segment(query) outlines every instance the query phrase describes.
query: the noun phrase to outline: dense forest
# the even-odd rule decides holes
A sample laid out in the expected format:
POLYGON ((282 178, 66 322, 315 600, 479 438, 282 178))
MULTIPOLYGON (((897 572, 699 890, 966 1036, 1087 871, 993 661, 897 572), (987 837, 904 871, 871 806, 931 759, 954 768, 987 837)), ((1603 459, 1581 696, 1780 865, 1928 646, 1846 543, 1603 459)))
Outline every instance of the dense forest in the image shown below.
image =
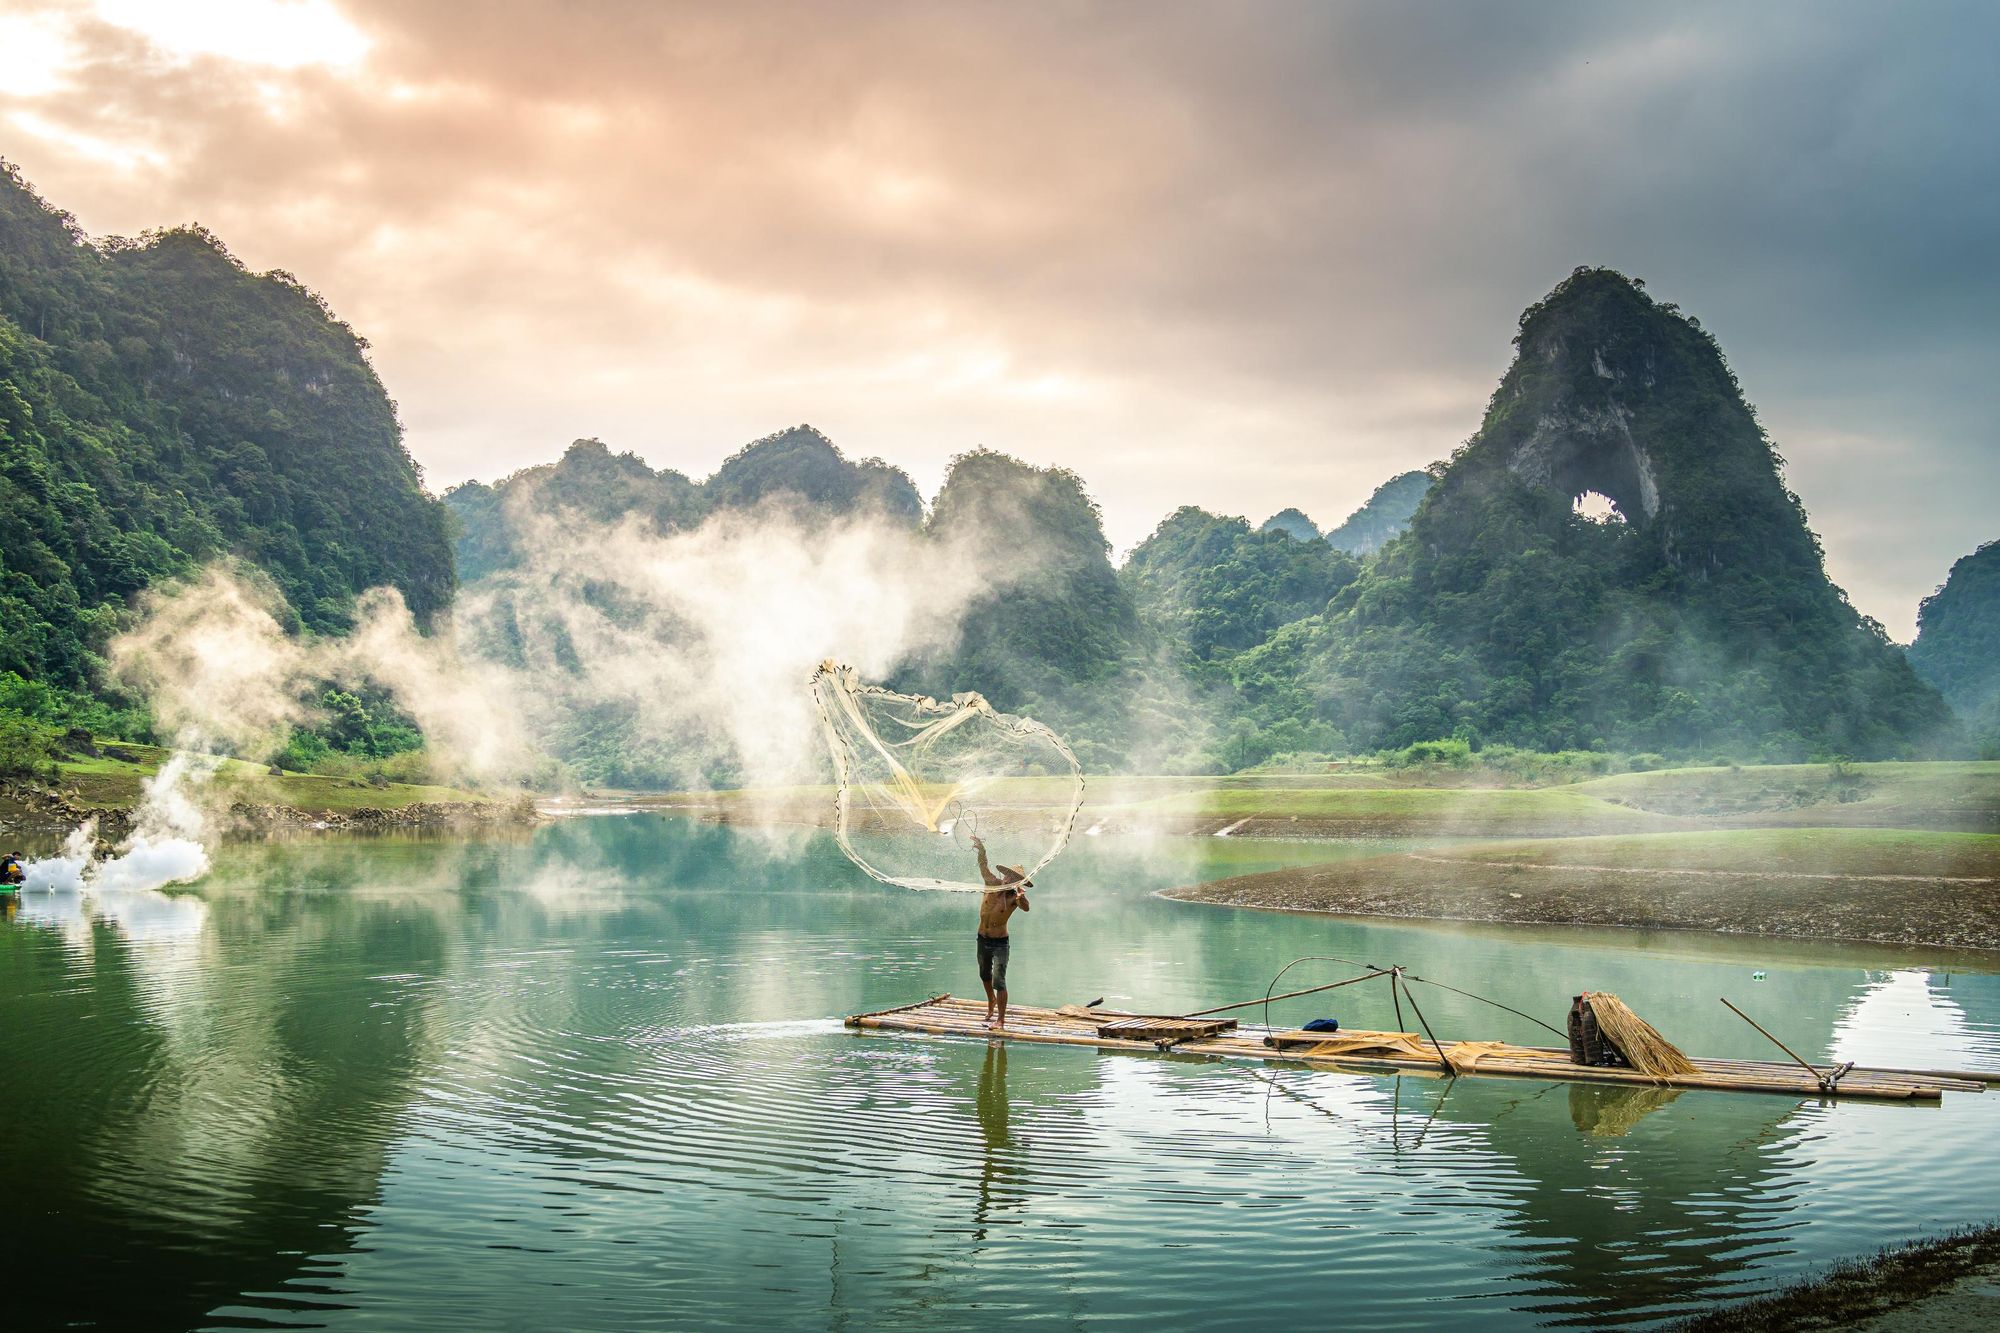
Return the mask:
POLYGON ((2000 541, 1988 542, 1955 563, 1946 582, 1919 606, 1918 635, 1909 652, 1909 660, 1919 675, 1936 687, 1965 721, 1984 754, 2000 756, 2000 541))
POLYGON ((1362 556, 1370 555, 1407 530, 1433 479, 1428 472, 1420 470, 1403 473, 1390 479, 1378 487, 1363 506, 1352 514, 1339 526, 1323 534, 1328 544, 1351 555, 1362 556))
MULTIPOLYGON (((426 625, 459 608, 463 647, 509 663, 551 631, 509 618, 527 556, 559 525, 691 533, 715 516, 775 505, 824 520, 861 516, 940 549, 990 550, 996 574, 966 607, 955 642, 912 652, 890 679, 938 695, 968 688, 1062 728, 1091 766, 1210 770, 1435 742, 1745 759, 1900 755, 1966 746, 1940 690, 1989 737, 2000 686, 2000 545, 1969 555, 1923 611, 1923 635, 1908 659, 1830 583, 1803 509, 1718 347, 1697 322, 1611 270, 1581 269, 1521 316, 1516 356, 1473 437, 1444 463, 1389 479, 1346 522, 1324 533, 1296 506, 1260 524, 1191 507, 1174 512, 1118 566, 1082 478, 982 449, 958 457, 929 504, 900 469, 848 455, 808 425, 752 441, 701 482, 585 439, 554 462, 429 498, 360 339, 287 274, 252 275, 199 228, 93 242, 8 171, 0 179, 0 479, 11 520, 0 534, 0 714, 138 735, 146 717, 106 686, 99 654, 146 586, 224 556, 269 578, 297 634, 340 634, 364 589, 394 585, 426 625), (1594 517, 1575 503, 1593 492, 1606 502, 1594 517)), ((540 739, 582 780, 630 786, 669 781, 710 738, 637 737, 629 702, 580 710, 540 739)), ((323 723, 294 740, 288 762, 411 750, 422 739, 384 698, 327 681, 323 723)), ((616 590, 586 583, 581 594, 615 621, 616 590)), ((726 779, 728 763, 703 754, 701 770, 726 779)))
POLYGON ((218 557, 235 557, 271 579, 300 632, 336 633, 348 626, 356 594, 383 584, 399 588, 418 617, 429 620, 450 608, 455 582, 447 518, 403 446, 395 409, 363 354, 365 344, 289 274, 250 275, 208 232, 191 227, 96 243, 32 192, 13 167, 0 164, 0 506, 0 678, 33 683, 12 695, 58 720, 107 718, 83 693, 102 685, 100 651, 144 587, 218 557))
MULTIPOLYGON (((1106 740, 1140 689, 1130 669, 1138 622, 1132 603, 1111 562, 1098 510, 1075 473, 1031 466, 991 451, 974 451, 954 460, 938 496, 926 507, 908 475, 875 459, 851 460, 823 434, 803 424, 755 441, 727 459, 712 477, 698 484, 671 470, 655 471, 630 454, 613 454, 598 440, 578 440, 554 463, 523 470, 491 485, 467 482, 444 496, 459 526, 459 564, 469 604, 479 607, 468 643, 514 663, 524 636, 562 636, 564 627, 548 623, 546 589, 523 580, 532 530, 634 522, 656 536, 689 531, 713 515, 763 504, 818 520, 862 516, 944 548, 979 551, 991 562, 990 588, 970 599, 951 651, 912 656, 893 677, 898 686, 939 695, 977 688, 1002 708, 1035 713, 1071 730, 1079 752, 1103 767, 1123 758, 1106 740)), ((687 769, 686 756, 636 732, 629 703, 587 707, 546 739, 558 755, 586 780, 631 786, 687 769)), ((629 626, 647 621, 647 608, 618 606, 615 595, 586 589, 597 609, 629 626)), ((721 777, 727 766, 700 762, 700 769, 721 777)))

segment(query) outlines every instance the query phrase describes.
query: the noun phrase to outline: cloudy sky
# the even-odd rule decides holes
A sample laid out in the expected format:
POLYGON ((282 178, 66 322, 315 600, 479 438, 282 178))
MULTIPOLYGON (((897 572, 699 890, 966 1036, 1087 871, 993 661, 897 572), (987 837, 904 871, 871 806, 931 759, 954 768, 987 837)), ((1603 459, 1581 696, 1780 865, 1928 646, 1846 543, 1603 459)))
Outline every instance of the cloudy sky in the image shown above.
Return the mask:
POLYGON ((929 493, 951 455, 980 444, 1078 469, 1099 499, 1120 552, 1182 502, 1259 518, 1292 503, 1333 524, 1389 475, 1443 456, 1470 434, 1507 359, 1516 315, 1579 263, 1613 264, 1700 317, 1727 351, 1825 541, 1833 577, 1900 639, 1953 560, 2000 533, 2000 78, 2000 6, 1872 5, 799 3, 686 6, 613 0, 0 0, 0 153, 94 234, 202 221, 250 267, 291 269, 367 337, 433 487, 503 474, 588 435, 700 478, 747 440, 801 420, 908 469, 929 493))

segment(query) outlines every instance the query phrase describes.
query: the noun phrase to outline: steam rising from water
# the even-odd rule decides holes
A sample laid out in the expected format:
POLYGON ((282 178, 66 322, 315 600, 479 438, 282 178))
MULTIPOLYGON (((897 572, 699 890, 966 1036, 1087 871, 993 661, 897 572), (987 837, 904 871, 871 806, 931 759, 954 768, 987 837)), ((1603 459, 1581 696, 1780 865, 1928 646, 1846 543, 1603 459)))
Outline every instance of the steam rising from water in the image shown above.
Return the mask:
POLYGON ((190 792, 212 776, 219 762, 212 757, 183 751, 177 755, 146 783, 144 799, 136 814, 134 830, 112 858, 93 867, 88 877, 91 888, 107 891, 152 889, 197 879, 207 872, 210 863, 202 839, 205 820, 190 792))
POLYGON ((516 722, 518 711, 505 707, 508 683, 496 669, 460 660, 452 634, 420 635, 398 591, 375 588, 358 600, 355 631, 342 639, 313 639, 290 636, 281 624, 282 598, 253 573, 217 564, 190 582, 149 592, 140 622, 109 645, 114 678, 146 695, 158 722, 186 748, 205 742, 244 757, 263 758, 279 750, 291 728, 315 720, 312 699, 324 681, 373 682, 390 691, 430 737, 441 762, 469 776, 512 776, 531 766, 532 753, 516 722))
POLYGON ((24 888, 32 890, 77 892, 82 888, 84 873, 95 857, 96 822, 94 818, 86 821, 71 832, 65 840, 62 851, 55 856, 30 860, 23 865, 24 888))
POLYGON ((182 751, 149 780, 130 835, 109 858, 98 860, 95 855, 96 820, 89 820, 70 833, 59 855, 28 862, 24 867, 26 888, 63 892, 142 892, 199 879, 210 867, 202 837, 206 822, 191 793, 214 773, 218 761, 209 756, 182 751))
MULTIPOLYGON (((951 646, 966 607, 1004 565, 970 540, 936 540, 871 514, 829 520, 779 505, 718 513, 691 531, 661 535, 634 521, 582 530, 517 502, 516 531, 524 533, 525 562, 466 597, 458 619, 469 640, 518 644, 520 659, 510 703, 545 733, 579 710, 610 707, 639 737, 689 757, 684 782, 699 783, 701 757, 725 759, 751 782, 778 783, 814 779, 816 736, 806 682, 821 660, 834 656, 877 679, 914 653, 951 646)), ((1017 577, 1018 557, 1004 566, 1017 577)))
POLYGON ((716 760, 755 784, 815 780, 818 770, 807 678, 822 659, 836 656, 870 678, 884 676, 913 654, 950 648, 971 599, 1033 563, 1021 551, 994 551, 992 535, 935 538, 873 512, 830 518, 780 503, 714 514, 692 530, 660 534, 635 518, 613 526, 542 508, 535 487, 509 496, 519 564, 466 590, 449 627, 421 634, 396 591, 378 588, 361 598, 352 635, 316 640, 286 633, 281 599, 251 573, 218 566, 187 583, 149 595, 141 622, 110 646, 115 676, 146 695, 163 727, 252 759, 276 752, 290 728, 313 721, 313 698, 324 682, 372 682, 388 691, 425 731, 435 764, 446 773, 478 782, 519 782, 543 763, 540 745, 595 709, 627 735, 686 761, 682 780, 695 785, 716 760))

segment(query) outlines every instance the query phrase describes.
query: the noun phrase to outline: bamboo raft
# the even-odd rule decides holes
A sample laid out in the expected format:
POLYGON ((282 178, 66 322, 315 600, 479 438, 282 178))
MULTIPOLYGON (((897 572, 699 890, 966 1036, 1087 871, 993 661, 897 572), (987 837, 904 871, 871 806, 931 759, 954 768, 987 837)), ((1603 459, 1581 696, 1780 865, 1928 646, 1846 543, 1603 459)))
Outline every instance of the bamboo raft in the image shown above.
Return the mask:
POLYGON ((1347 1071, 1518 1078, 1776 1094, 1809 1098, 1936 1102, 1947 1092, 1975 1093, 2000 1080, 2000 1074, 1841 1067, 1830 1083, 1797 1065, 1757 1060, 1693 1059, 1693 1074, 1655 1076, 1634 1069, 1573 1064, 1566 1050, 1491 1042, 1433 1042, 1426 1034, 1343 1031, 1331 1034, 1294 1030, 1244 1031, 1232 1020, 1141 1014, 1075 1005, 1055 1009, 1010 1004, 1005 1030, 984 1027, 985 1002, 940 994, 917 1003, 845 1018, 845 1026, 857 1030, 1056 1044, 1108 1050, 1273 1062, 1347 1071))

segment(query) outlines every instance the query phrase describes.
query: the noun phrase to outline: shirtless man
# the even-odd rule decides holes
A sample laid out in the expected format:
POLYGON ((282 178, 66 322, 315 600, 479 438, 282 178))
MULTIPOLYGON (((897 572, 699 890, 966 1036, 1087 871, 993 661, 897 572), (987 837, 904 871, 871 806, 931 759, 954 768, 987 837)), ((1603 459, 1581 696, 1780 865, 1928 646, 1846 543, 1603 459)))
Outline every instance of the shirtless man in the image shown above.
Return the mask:
POLYGON ((1030 911, 1030 903, 1025 890, 1034 886, 1021 867, 1001 865, 997 871, 989 866, 984 841, 975 835, 971 841, 977 853, 978 866, 987 890, 983 893, 980 907, 977 941, 978 969, 987 1000, 986 1027, 1004 1029, 1007 1003, 1007 973, 1010 951, 1007 923, 1015 910, 1030 911))

